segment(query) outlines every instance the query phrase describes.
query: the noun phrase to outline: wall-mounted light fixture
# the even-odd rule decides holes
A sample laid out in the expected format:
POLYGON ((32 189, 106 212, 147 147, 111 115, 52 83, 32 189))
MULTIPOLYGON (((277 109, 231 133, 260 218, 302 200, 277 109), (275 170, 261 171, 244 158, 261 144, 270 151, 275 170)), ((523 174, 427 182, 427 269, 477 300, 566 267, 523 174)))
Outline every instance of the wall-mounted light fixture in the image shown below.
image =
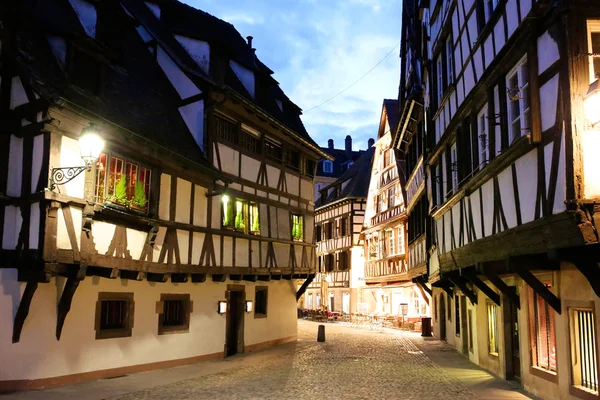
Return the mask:
POLYGON ((217 310, 218 314, 225 314, 227 311, 227 301, 218 301, 218 305, 217 310))
POLYGON ((251 313, 253 310, 253 302, 251 300, 247 300, 246 303, 246 311, 247 313, 251 313))
POLYGON ((600 123, 600 80, 598 79, 589 85, 588 91, 584 99, 584 104, 585 116, 592 126, 594 126, 600 123))
POLYGON ((99 135, 100 131, 92 122, 88 127, 84 128, 80 136, 79 141, 80 154, 85 166, 69 167, 64 167, 52 168, 51 171, 49 185, 49 189, 52 190, 58 185, 62 185, 72 180, 84 171, 90 171, 93 165, 98 159, 101 152, 104 146, 104 142, 99 135))

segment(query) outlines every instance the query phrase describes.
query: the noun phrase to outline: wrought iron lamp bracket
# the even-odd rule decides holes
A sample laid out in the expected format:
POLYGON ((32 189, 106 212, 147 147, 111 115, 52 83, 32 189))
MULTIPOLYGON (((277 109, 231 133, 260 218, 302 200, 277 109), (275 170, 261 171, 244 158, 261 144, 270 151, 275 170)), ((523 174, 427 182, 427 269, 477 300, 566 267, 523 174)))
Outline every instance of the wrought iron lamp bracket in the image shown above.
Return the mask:
POLYGON ((63 185, 69 182, 78 176, 85 171, 91 171, 92 164, 89 165, 73 167, 68 167, 52 168, 51 170, 49 186, 50 191, 54 190, 57 185, 63 185))

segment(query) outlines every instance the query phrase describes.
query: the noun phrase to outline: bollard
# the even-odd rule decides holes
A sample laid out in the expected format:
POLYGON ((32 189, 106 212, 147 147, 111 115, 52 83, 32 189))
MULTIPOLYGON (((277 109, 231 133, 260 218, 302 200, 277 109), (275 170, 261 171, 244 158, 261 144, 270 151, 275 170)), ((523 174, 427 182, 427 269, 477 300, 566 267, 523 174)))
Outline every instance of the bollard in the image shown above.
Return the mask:
POLYGON ((321 325, 318 326, 318 334, 317 341, 320 342, 325 342, 325 326, 321 324, 321 325))

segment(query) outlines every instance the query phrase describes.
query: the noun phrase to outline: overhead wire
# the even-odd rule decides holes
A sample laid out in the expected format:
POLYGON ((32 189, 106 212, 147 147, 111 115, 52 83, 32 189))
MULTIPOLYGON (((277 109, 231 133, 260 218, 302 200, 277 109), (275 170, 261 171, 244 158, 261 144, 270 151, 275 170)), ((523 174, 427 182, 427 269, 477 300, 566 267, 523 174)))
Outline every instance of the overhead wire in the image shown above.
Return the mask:
POLYGON ((317 108, 318 108, 341 95, 359 82, 379 66, 400 44, 400 42, 398 42, 382 59, 369 70, 359 78, 350 85, 335 95, 331 97, 319 104, 303 112, 305 114, 317 108))

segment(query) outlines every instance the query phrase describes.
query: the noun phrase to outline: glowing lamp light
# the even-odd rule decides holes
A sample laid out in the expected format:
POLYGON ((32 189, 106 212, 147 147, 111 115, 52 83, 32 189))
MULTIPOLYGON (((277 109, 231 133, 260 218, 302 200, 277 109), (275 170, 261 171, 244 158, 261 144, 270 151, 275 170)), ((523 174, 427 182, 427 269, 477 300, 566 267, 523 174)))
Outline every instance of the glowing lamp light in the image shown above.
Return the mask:
POLYGON ((218 306, 217 310, 218 314, 225 314, 227 311, 227 302, 225 301, 218 301, 218 306))
POLYGON ((249 301, 246 301, 246 312, 251 313, 253 310, 253 302, 251 300, 247 300, 249 301))
POLYGON ((79 139, 79 144, 81 157, 85 163, 88 167, 94 164, 99 158, 100 154, 104 147, 104 142, 99 135, 99 131, 92 122, 88 127, 83 130, 81 135, 79 139))
POLYGON ((594 126, 600 123, 600 80, 597 79, 592 83, 590 85, 587 93, 584 100, 584 104, 585 116, 592 126, 594 126))

